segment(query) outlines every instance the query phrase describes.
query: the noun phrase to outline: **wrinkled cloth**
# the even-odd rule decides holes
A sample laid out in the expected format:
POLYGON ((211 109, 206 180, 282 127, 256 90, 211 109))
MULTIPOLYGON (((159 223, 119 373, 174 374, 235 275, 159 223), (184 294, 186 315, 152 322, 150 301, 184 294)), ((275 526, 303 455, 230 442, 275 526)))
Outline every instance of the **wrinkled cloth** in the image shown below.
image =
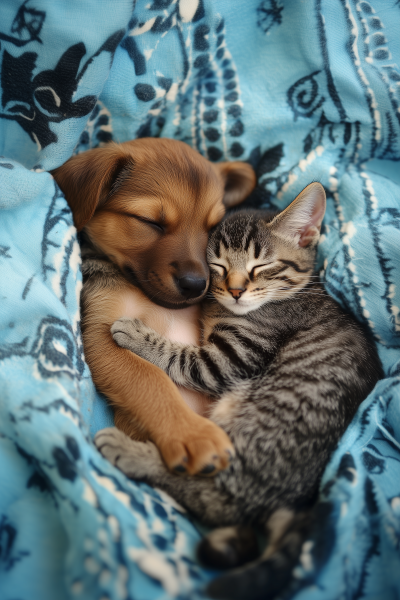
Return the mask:
POLYGON ((78 241, 69 207, 49 172, 75 153, 109 142, 157 135, 183 140, 211 160, 247 160, 254 166, 260 183, 246 205, 284 208, 312 180, 325 185, 328 206, 319 247, 318 267, 328 292, 370 330, 378 348, 386 376, 361 406, 328 465, 321 483, 315 525, 302 550, 290 593, 297 600, 356 599, 395 600, 400 594, 400 162, 400 3, 395 0, 311 0, 303 3, 296 0, 150 0, 101 2, 72 0, 1 0, 0 11, 0 511, 0 596, 2 600, 114 600, 193 599, 205 597, 204 586, 216 573, 201 567, 195 559, 195 546, 200 537, 198 526, 163 493, 127 479, 99 455, 91 440, 97 430, 113 422, 105 398, 96 392, 84 357, 80 329, 79 295, 82 284, 78 241))

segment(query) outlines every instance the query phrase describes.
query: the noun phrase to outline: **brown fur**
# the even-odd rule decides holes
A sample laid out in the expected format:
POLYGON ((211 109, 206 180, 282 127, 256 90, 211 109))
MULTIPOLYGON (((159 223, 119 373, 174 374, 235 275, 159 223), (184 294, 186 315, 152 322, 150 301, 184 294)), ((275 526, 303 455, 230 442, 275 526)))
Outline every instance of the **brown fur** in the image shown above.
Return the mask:
POLYGON ((83 317, 82 324, 85 353, 95 384, 109 398, 115 409, 115 425, 135 439, 151 439, 157 444, 168 467, 185 466, 188 473, 199 473, 205 466, 213 464, 217 469, 226 468, 232 447, 227 435, 215 424, 192 411, 184 401, 176 386, 160 369, 115 344, 110 333, 111 324, 122 316, 143 318, 149 325, 161 331, 179 316, 190 325, 197 325, 197 313, 194 305, 201 301, 207 291, 189 293, 181 288, 179 281, 188 276, 206 281, 208 286, 209 273, 205 255, 209 230, 221 220, 227 207, 237 205, 251 192, 255 184, 255 175, 250 166, 240 162, 212 164, 184 143, 172 140, 147 138, 91 150, 72 158, 53 172, 72 210, 77 231, 83 230, 100 258, 84 285, 82 300, 83 317))

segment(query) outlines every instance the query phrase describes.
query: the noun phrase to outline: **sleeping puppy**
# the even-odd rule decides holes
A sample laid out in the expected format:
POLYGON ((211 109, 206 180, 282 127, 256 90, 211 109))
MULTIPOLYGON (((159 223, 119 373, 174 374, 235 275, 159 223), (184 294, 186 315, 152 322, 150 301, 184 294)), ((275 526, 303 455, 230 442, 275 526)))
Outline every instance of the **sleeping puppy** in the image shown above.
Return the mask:
POLYGON ((97 388, 108 397, 114 407, 116 427, 137 440, 151 439, 158 447, 167 466, 177 472, 213 474, 226 467, 233 449, 225 432, 199 413, 206 414, 207 400, 192 392, 181 390, 158 368, 127 350, 116 346, 110 332, 111 324, 121 317, 139 318, 164 335, 186 343, 199 343, 198 304, 207 292, 209 273, 205 255, 209 230, 221 220, 226 209, 240 203, 255 187, 255 174, 248 164, 239 162, 212 164, 184 143, 167 139, 146 138, 120 144, 111 144, 73 157, 53 173, 72 210, 76 227, 83 237, 82 254, 83 258, 82 327, 85 355, 97 388))

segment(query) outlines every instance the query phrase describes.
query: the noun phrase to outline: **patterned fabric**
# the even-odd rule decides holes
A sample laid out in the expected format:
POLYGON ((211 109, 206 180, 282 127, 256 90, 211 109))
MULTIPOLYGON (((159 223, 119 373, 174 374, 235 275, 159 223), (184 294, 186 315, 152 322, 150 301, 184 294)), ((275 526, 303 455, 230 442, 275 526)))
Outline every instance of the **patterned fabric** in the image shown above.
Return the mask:
POLYGON ((400 1, 388 0, 241 0, 139 0, 133 9, 131 1, 2 0, 0 7, 0 275, 0 597, 5 600, 202 598, 205 582, 215 575, 199 566, 193 556, 199 530, 161 493, 127 480, 98 454, 90 440, 95 432, 112 421, 104 399, 95 392, 82 350, 79 322, 80 255, 70 210, 48 171, 61 164, 72 154, 109 141, 159 135, 184 140, 212 160, 248 159, 258 172, 259 184, 248 204, 284 207, 312 180, 319 180, 327 189, 328 205, 319 252, 319 265, 328 291, 370 329, 379 349, 386 375, 360 409, 329 464, 322 481, 315 530, 303 548, 292 591, 297 600, 324 600, 340 598, 396 599, 400 593, 400 258, 400 47, 399 43, 400 1))

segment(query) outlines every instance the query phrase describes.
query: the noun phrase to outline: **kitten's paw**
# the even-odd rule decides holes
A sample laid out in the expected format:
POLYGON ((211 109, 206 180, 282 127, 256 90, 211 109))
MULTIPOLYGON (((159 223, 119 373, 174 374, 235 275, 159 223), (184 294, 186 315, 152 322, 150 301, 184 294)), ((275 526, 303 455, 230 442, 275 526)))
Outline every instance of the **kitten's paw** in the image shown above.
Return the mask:
POLYGON ((120 346, 144 358, 148 359, 146 351, 149 345, 150 336, 158 335, 152 329, 148 327, 139 319, 132 319, 124 317, 112 323, 111 331, 114 341, 120 346))
POLYGON ((139 442, 132 440, 115 427, 111 427, 99 431, 94 438, 94 442, 101 454, 128 477, 132 479, 142 479, 151 480, 151 476, 158 472, 160 468, 164 468, 160 455, 155 445, 151 442, 139 442))
POLYGON ((228 436, 221 428, 211 421, 194 413, 189 422, 177 425, 170 436, 165 436, 155 441, 167 466, 173 473, 194 475, 213 476, 219 471, 228 467, 235 454, 233 446, 228 436))

